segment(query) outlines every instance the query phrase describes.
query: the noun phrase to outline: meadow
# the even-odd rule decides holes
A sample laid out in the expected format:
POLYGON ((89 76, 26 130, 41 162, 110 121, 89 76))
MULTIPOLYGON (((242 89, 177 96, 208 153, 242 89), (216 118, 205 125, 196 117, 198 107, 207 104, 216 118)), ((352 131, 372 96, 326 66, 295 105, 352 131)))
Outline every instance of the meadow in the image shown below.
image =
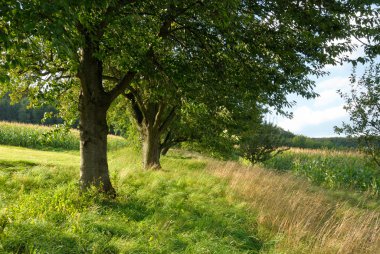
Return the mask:
MULTIPOLYGON (((329 185, 316 184, 303 175, 291 170, 269 170, 261 166, 245 166, 237 162, 220 161, 202 156, 193 152, 174 150, 162 159, 163 170, 158 171, 142 171, 140 153, 115 137, 110 137, 110 142, 116 138, 119 145, 109 151, 109 164, 112 182, 118 193, 117 199, 111 200, 99 194, 95 190, 80 194, 78 190, 79 166, 79 151, 75 149, 63 149, 65 140, 50 147, 23 147, 24 134, 34 130, 32 125, 16 125, 20 129, 8 127, 15 132, 14 144, 0 145, 0 253, 380 253, 380 202, 375 194, 358 189, 353 189, 352 185, 341 185, 337 188, 325 188, 329 185)), ((361 156, 355 153, 346 154, 342 152, 342 156, 361 156)), ((305 151, 292 151, 292 153, 305 153, 305 151)), ((316 156, 308 151, 309 156, 316 156)))

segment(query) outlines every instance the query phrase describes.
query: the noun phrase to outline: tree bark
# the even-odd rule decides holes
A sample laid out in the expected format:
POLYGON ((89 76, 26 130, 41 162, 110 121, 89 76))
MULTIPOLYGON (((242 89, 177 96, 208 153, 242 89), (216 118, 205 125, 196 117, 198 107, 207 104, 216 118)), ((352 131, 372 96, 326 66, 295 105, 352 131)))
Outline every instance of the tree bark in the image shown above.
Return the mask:
POLYGON ((160 161, 160 131, 155 128, 147 124, 143 124, 141 130, 142 134, 143 150, 143 168, 146 169, 159 169, 161 168, 160 161))

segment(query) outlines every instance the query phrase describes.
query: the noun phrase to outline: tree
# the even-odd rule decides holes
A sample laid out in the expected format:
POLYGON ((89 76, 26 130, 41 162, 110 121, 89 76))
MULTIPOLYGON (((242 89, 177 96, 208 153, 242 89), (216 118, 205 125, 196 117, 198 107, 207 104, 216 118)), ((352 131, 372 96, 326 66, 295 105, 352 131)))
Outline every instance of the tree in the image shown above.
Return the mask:
POLYGON ((7 37, 7 42, 2 50, 2 70, 6 69, 7 77, 3 79, 2 91, 10 91, 14 95, 20 95, 27 94, 33 101, 44 102, 53 102, 60 99, 60 105, 64 104, 64 98, 69 98, 65 103, 77 102, 80 116, 80 133, 81 167, 80 182, 83 190, 93 184, 103 191, 113 196, 115 192, 109 178, 107 159, 107 137, 108 129, 106 119, 107 110, 114 99, 121 94, 134 77, 135 71, 130 65, 133 61, 130 55, 124 55, 120 60, 120 53, 124 50, 128 50, 132 43, 127 41, 125 36, 130 30, 125 28, 124 23, 130 23, 133 18, 125 13, 133 10, 133 1, 56 1, 52 2, 40 1, 7 1, 2 8, 2 31, 7 37), (123 71, 123 76, 115 84, 105 81, 104 77, 113 68, 123 71))
POLYGON ((0 35, 3 39, 1 53, 1 89, 16 94, 27 94, 36 102, 60 100, 59 106, 69 102, 71 108, 79 107, 81 150, 81 171, 80 182, 83 189, 93 184, 105 192, 114 193, 109 177, 107 159, 107 127, 106 114, 112 102, 122 93, 130 102, 133 114, 142 131, 144 143, 144 163, 146 168, 159 167, 158 138, 171 122, 183 102, 206 103, 211 108, 233 111, 242 103, 254 102, 272 106, 281 112, 284 106, 290 105, 286 98, 287 93, 295 93, 311 99, 314 95, 312 81, 307 78, 308 74, 323 75, 321 68, 326 64, 336 62, 336 57, 350 48, 348 40, 351 16, 355 14, 356 6, 342 1, 251 1, 241 0, 205 1, 201 0, 181 1, 170 0, 158 1, 112 0, 103 1, 97 0, 18 1, 6 0, 1 3, 0 35))
POLYGON ((259 104, 273 107, 282 114, 283 108, 292 104, 286 100, 286 94, 295 93, 310 99, 316 95, 311 91, 314 84, 307 76, 311 74, 323 75, 322 67, 326 64, 335 64, 340 54, 351 49, 349 41, 350 19, 355 14, 356 6, 338 1, 317 2, 261 1, 210 1, 171 2, 162 10, 162 5, 148 4, 152 19, 163 25, 156 32, 157 43, 149 49, 149 59, 145 68, 138 73, 138 81, 132 83, 125 96, 131 104, 130 108, 139 128, 143 142, 143 163, 145 168, 160 168, 160 141, 170 139, 174 132, 167 130, 186 103, 205 105, 214 112, 233 112, 239 109, 240 105, 259 104))
POLYGON ((357 137, 365 152, 371 155, 378 166, 380 166, 380 63, 375 64, 373 61, 365 72, 362 77, 357 80, 355 73, 351 77, 351 89, 350 93, 341 93, 341 95, 346 101, 345 109, 350 115, 350 123, 343 123, 341 127, 336 127, 335 130, 339 133, 344 133, 352 137, 357 137))
POLYGON ((346 102, 345 109, 350 115, 350 123, 343 123, 341 127, 335 127, 336 133, 344 133, 351 137, 356 137, 366 153, 370 154, 377 165, 380 166, 380 63, 378 58, 380 55, 380 22, 379 17, 380 13, 379 4, 373 4, 366 15, 356 17, 355 22, 357 25, 352 33, 364 47, 365 57, 360 57, 352 61, 354 70, 351 76, 351 89, 350 93, 344 93, 340 91, 340 95, 346 102), (365 73, 359 78, 356 72, 358 64, 363 64, 365 67, 365 73))

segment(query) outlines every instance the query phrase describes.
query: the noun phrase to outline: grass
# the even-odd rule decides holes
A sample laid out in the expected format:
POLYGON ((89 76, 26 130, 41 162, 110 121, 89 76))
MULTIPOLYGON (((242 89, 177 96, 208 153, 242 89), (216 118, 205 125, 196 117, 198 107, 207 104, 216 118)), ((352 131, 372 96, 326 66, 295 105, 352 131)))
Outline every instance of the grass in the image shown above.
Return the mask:
MULTIPOLYGON (((380 201, 371 188, 360 189, 354 183, 351 172, 359 165, 370 167, 358 153, 331 152, 311 150, 292 150, 271 163, 278 166, 277 171, 258 167, 249 167, 233 162, 224 162, 202 157, 186 151, 175 151, 162 158, 163 171, 141 171, 141 155, 134 150, 126 147, 110 150, 108 156, 112 182, 118 193, 116 200, 110 200, 92 191, 80 195, 78 191, 79 165, 80 158, 78 150, 43 147, 55 151, 40 150, 4 145, 0 147, 0 253, 261 253, 380 253, 380 201), (333 173, 343 178, 335 177, 332 185, 322 177, 333 173), (310 180, 318 185, 305 181, 305 175, 310 180)), ((18 130, 33 129, 33 126, 24 125, 18 130)), ((19 139, 23 139, 22 135, 16 133, 19 139)))
POLYGON ((165 170, 152 172, 139 170, 139 155, 132 150, 125 148, 111 152, 109 156, 113 182, 119 194, 115 200, 109 200, 91 192, 79 196, 77 184, 79 157, 77 152, 63 152, 41 151, 15 147, 0 146, 0 253, 259 253, 263 243, 257 236, 256 217, 247 211, 247 207, 236 200, 232 200, 225 182, 207 173, 204 169, 206 165, 204 161, 175 155, 166 157, 162 163, 165 170))
POLYGON ((366 192, 377 197, 380 192, 380 171, 377 166, 362 154, 355 152, 347 152, 327 150, 292 149, 271 159, 264 163, 265 167, 275 169, 281 171, 291 171, 298 175, 305 177, 314 183, 328 188, 337 189, 350 189, 356 191, 366 192))
MULTIPOLYGON (((54 127, 50 127, 37 125, 18 123, 4 122, 0 121, 0 144, 46 150, 79 150, 79 132, 76 130, 72 130, 67 133, 54 127)), ((127 144, 126 140, 120 137, 109 135, 108 142, 108 150, 114 150, 126 146, 127 144)))

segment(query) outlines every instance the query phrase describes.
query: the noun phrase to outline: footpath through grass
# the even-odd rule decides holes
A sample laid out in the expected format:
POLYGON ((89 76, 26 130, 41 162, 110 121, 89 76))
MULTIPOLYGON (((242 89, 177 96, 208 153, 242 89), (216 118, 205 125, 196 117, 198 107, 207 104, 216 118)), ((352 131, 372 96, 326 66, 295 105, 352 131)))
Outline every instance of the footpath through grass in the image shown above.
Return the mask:
POLYGON ((141 171, 140 166, 140 156, 131 150, 126 148, 109 153, 111 176, 119 196, 114 200, 108 200, 91 192, 79 196, 77 183, 79 172, 79 152, 51 152, 4 146, 0 146, 0 253, 258 253, 263 244, 257 237, 256 219, 241 202, 231 199, 226 182, 211 175, 204 170, 206 162, 176 154, 166 157, 162 163, 164 171, 141 171))

